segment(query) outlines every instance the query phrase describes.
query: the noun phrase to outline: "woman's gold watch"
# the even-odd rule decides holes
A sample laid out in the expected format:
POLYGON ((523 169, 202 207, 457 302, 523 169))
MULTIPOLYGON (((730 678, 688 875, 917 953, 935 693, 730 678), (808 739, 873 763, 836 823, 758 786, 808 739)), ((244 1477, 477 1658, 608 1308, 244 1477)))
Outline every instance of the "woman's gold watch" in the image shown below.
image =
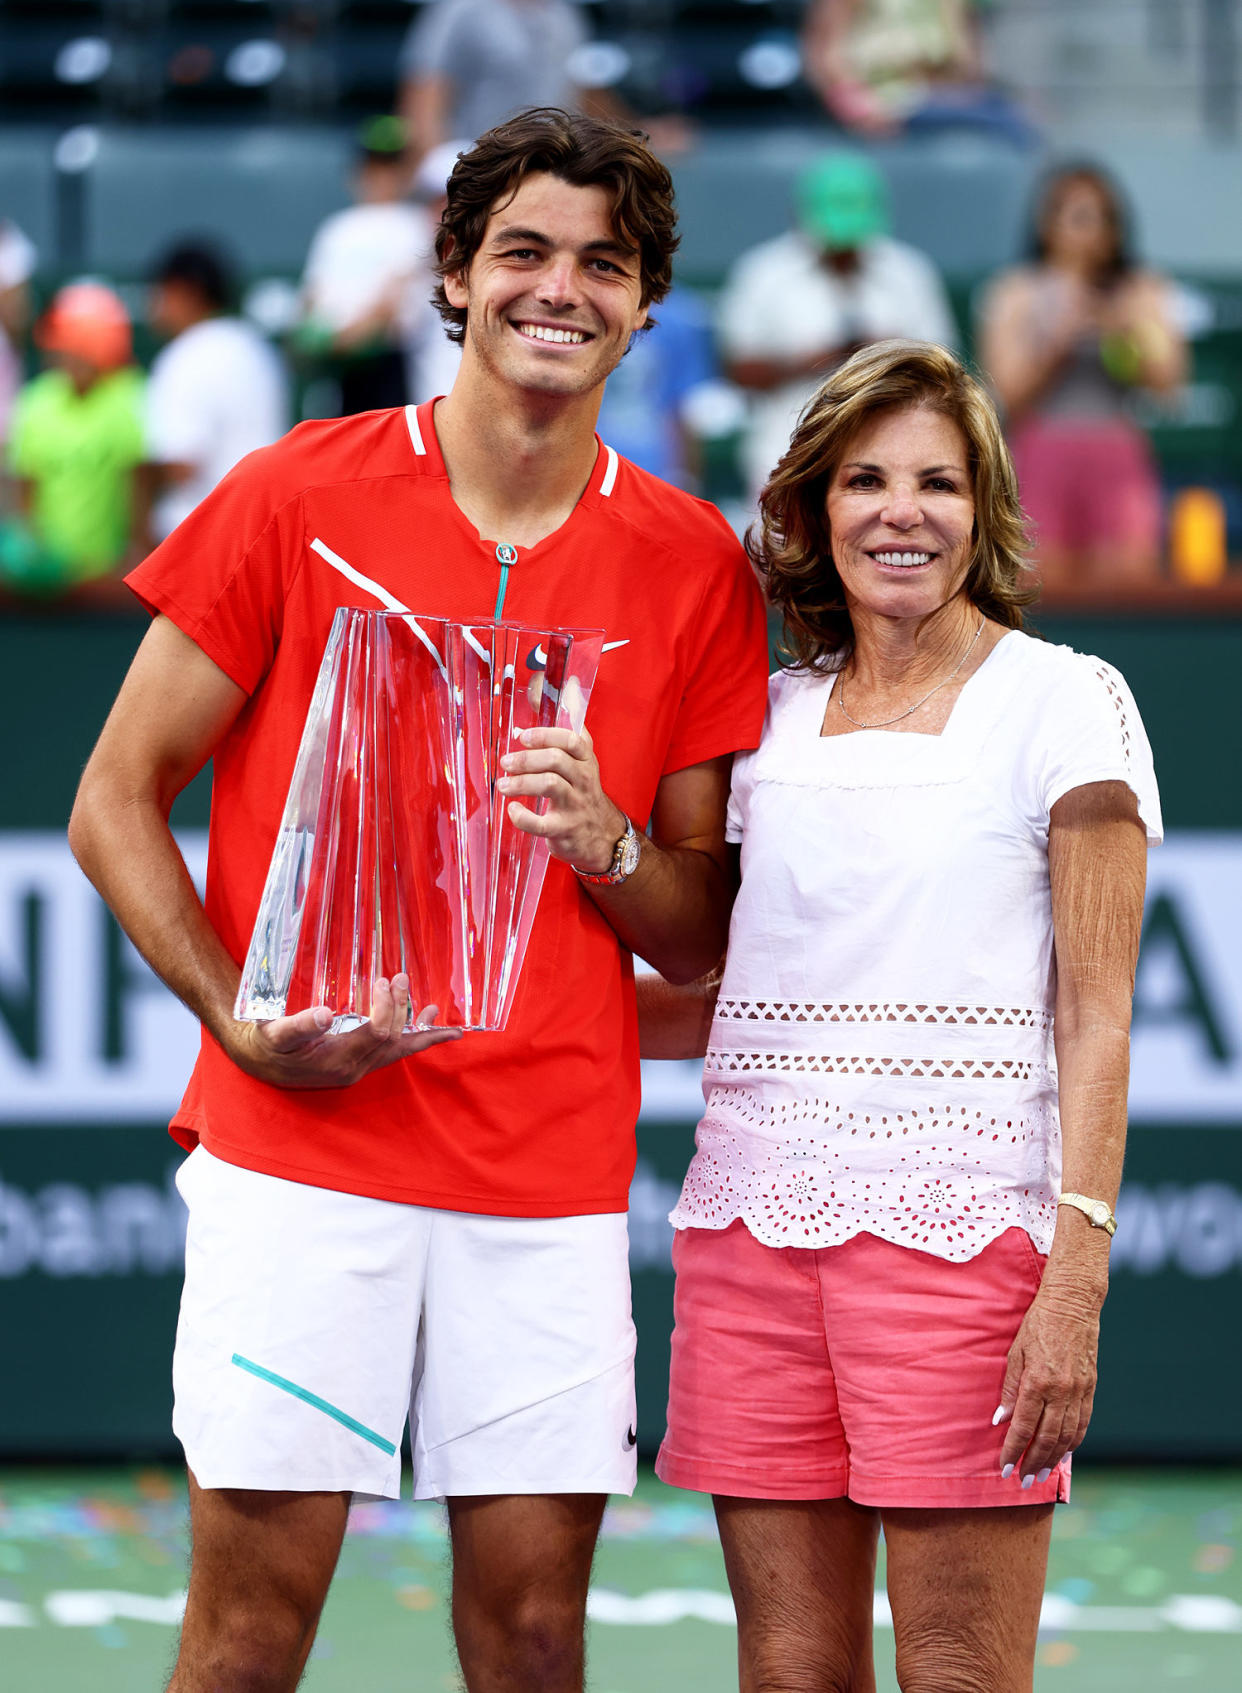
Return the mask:
POLYGON ((1108 1204, 1102 1200, 1094 1199, 1075 1192, 1064 1192, 1059 1196, 1058 1204, 1068 1204, 1083 1212, 1093 1227, 1104 1229, 1111 1238, 1115 1234, 1117 1225, 1116 1218, 1108 1204))

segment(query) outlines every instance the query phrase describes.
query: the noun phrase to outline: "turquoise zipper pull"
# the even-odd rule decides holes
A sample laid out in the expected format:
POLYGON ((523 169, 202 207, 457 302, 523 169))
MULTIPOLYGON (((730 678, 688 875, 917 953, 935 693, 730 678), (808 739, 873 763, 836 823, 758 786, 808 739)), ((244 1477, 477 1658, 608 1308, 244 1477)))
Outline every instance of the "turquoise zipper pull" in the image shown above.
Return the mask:
POLYGON ((498 587, 498 592, 493 617, 493 621, 500 621, 502 617, 509 577, 510 567, 517 562, 517 548, 507 543, 498 543, 495 549, 495 556, 501 568, 498 587))

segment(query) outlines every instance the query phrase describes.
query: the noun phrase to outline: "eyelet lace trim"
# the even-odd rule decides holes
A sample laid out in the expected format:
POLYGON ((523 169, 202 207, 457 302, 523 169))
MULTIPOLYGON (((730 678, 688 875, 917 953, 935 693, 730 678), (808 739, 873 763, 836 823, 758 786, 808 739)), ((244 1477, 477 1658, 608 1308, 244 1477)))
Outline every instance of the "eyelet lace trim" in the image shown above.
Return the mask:
POLYGON ((1097 667, 1096 675, 1103 683, 1117 711, 1122 753, 1124 762, 1128 769, 1131 763, 1132 744, 1124 693, 1120 685, 1120 679, 1116 672, 1108 665, 1102 663, 1097 667))
POLYGON ((818 1247, 839 1243, 862 1230, 948 1258, 966 1259, 1014 1223, 1026 1229, 1041 1252, 1049 1248, 1057 1210, 1046 1152, 1057 1131, 1039 1106, 1011 1115, 947 1107, 844 1113, 824 1100, 770 1101, 733 1084, 711 1099, 673 1222, 681 1226, 723 1227, 740 1217, 757 1239, 776 1246, 818 1247))
POLYGON ((1046 1032, 1051 1028, 1052 1017, 1044 1008, 1027 1006, 1005 1007, 907 1002, 799 1002, 771 999, 720 998, 714 1015, 721 1021, 784 1023, 850 1023, 897 1022, 918 1024, 999 1026, 1037 1029, 1046 1032))
POLYGON ((1044 1067, 1029 1060, 1007 1059, 966 1059, 959 1057, 933 1057, 915 1058, 779 1052, 744 1052, 708 1046, 706 1057, 707 1069, 715 1074, 758 1073, 873 1076, 1027 1081, 1044 1067))

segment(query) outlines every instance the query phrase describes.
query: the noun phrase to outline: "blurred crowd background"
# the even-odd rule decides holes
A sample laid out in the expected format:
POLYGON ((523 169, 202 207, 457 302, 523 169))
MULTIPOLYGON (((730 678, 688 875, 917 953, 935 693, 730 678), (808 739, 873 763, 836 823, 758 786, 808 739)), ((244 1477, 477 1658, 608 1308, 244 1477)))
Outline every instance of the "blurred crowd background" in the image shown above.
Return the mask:
POLYGON ((568 104, 642 125, 674 172, 685 231, 674 291, 607 385, 600 433, 625 456, 720 503, 740 530, 801 406, 830 367, 867 340, 910 334, 955 346, 974 361, 1001 402, 1048 601, 1122 605, 1200 596, 1232 604, 1242 542, 1242 10, 1236 0, 0 0, 0 427, 6 469, 0 518, 0 588, 9 600, 43 606, 121 604, 120 574, 162 538, 238 458, 299 420, 425 399, 451 386, 455 354, 430 303, 432 237, 451 164, 472 138, 522 104, 568 104))

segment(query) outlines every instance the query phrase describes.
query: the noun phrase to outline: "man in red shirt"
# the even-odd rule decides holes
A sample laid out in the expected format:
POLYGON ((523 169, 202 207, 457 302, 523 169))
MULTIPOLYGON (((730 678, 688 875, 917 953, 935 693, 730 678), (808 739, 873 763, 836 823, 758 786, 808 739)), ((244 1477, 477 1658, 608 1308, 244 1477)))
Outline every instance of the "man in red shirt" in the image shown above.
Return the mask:
POLYGON ((195 1560, 173 1693, 295 1687, 340 1548, 351 1493, 399 1494, 401 1427, 409 1417, 416 1497, 447 1497, 454 1558, 453 1621, 468 1689, 580 1689, 587 1580, 606 1493, 633 1489, 635 1435, 625 1218, 639 1086, 631 951, 675 981, 702 975, 724 950, 730 897, 724 870, 724 813, 732 752, 758 742, 767 684, 762 609, 744 555, 717 512, 621 461, 593 432, 604 381, 670 284, 674 223, 669 175, 636 136, 617 126, 546 109, 522 115, 485 136, 456 166, 438 239, 440 310, 464 354, 452 394, 431 404, 306 425, 245 460, 128 580, 154 617, 85 774, 71 825, 72 848, 144 956, 203 1022, 202 1052, 172 1131, 191 1152, 178 1178, 190 1209, 186 1278, 174 1365, 175 1425, 189 1465, 195 1560), (548 840, 552 859, 507 1030, 469 1037, 408 1022, 409 978, 378 982, 369 1023, 334 1034, 328 1006, 254 1025, 233 1019, 234 998, 321 654, 339 604, 606 630, 587 731, 532 729, 503 763, 513 821, 548 840), (166 823, 173 798, 211 757, 214 783, 206 902, 200 903, 166 823))

